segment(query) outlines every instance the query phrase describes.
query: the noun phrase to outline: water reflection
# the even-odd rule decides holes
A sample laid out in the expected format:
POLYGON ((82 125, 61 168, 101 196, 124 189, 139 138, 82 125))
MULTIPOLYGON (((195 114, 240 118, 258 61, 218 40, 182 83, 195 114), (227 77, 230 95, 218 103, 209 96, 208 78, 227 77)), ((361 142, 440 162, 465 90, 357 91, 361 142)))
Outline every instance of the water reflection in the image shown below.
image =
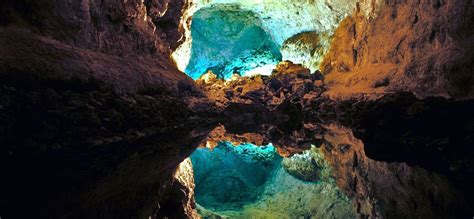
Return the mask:
MULTIPOLYGON (((336 123, 321 124, 306 123, 284 131, 274 126, 266 124, 250 129, 230 129, 224 125, 196 128, 201 124, 191 124, 132 140, 115 142, 97 147, 80 147, 75 151, 47 151, 48 157, 25 156, 3 161, 16 167, 17 172, 6 172, 7 178, 4 188, 13 188, 3 195, 10 201, 1 203, 2 206, 18 206, 38 210, 40 216, 87 218, 147 218, 151 216, 158 218, 174 218, 197 217, 197 213, 210 217, 227 216, 247 218, 251 216, 265 217, 290 218, 294 216, 324 218, 382 217, 395 218, 419 218, 462 217, 471 214, 471 193, 459 184, 449 175, 400 162, 388 162, 369 158, 366 154, 366 145, 353 134, 353 130, 336 123), (194 152, 192 163, 187 158, 194 152), (46 206, 58 206, 54 211, 46 206), (24 197, 30 198, 23 206, 24 197), (259 148, 253 145, 267 146, 259 148)), ((11 215, 16 215, 22 209, 10 208, 11 215)))
POLYGON ((222 125, 213 130, 201 147, 193 155, 196 174, 196 196, 200 214, 206 217, 232 216, 246 218, 253 216, 272 218, 310 217, 331 218, 378 217, 382 216, 392 218, 419 217, 437 218, 441 216, 463 216, 469 208, 464 196, 447 177, 422 168, 409 166, 405 163, 376 161, 369 158, 365 155, 363 142, 354 136, 351 129, 335 124, 328 124, 316 128, 306 124, 302 130, 293 131, 286 135, 273 136, 275 132, 264 130, 258 133, 228 133, 222 125), (234 155, 244 151, 261 150, 265 149, 238 149, 240 145, 249 142, 258 145, 264 145, 272 141, 275 150, 284 158, 271 160, 270 165, 263 168, 264 163, 254 162, 243 163, 247 159, 234 155), (258 180, 257 187, 249 186, 249 179, 258 180), (218 199, 208 199, 213 195, 224 195, 218 199), (320 139, 319 144, 315 145, 308 142, 314 142, 314 138, 320 139), (240 201, 238 207, 228 207, 240 201), (257 191, 250 195, 249 190, 257 191))
POLYGON ((314 147, 300 154, 287 158, 282 158, 272 145, 260 146, 249 144, 233 145, 229 142, 220 142, 214 149, 200 148, 196 150, 191 157, 194 169, 196 186, 195 195, 200 215, 204 217, 273 218, 305 218, 309 217, 326 218, 351 218, 356 216, 355 209, 349 200, 339 189, 331 176, 331 170, 324 159, 320 149, 314 147))

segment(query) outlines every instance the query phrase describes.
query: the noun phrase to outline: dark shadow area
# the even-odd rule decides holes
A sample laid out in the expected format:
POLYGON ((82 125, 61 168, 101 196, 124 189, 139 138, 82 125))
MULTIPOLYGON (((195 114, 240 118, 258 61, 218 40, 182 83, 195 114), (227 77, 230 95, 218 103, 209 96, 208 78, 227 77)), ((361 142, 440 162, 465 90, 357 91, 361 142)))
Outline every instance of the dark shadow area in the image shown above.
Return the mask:
POLYGON ((182 207, 168 207, 164 203, 182 202, 181 198, 172 194, 181 191, 172 176, 178 164, 192 153, 209 131, 210 123, 197 119, 195 114, 188 109, 182 101, 174 96, 164 94, 146 95, 142 94, 118 95, 106 85, 96 81, 22 78, 15 80, 7 80, 2 76, 0 87, 0 162, 2 177, 0 184, 0 216, 7 218, 21 218, 25 217, 46 218, 145 218, 159 211, 167 211, 177 215, 182 207))

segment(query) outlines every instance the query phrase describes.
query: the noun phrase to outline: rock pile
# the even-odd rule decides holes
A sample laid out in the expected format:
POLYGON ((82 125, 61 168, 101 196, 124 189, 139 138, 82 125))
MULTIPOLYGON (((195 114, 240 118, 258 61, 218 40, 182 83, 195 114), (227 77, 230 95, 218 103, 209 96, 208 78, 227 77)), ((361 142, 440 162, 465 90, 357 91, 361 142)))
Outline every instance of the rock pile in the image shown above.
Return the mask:
POLYGON ((229 80, 218 79, 212 71, 205 74, 196 82, 201 89, 204 90, 210 99, 215 101, 219 108, 224 109, 233 103, 265 106, 268 109, 273 111, 287 102, 304 106, 310 106, 312 101, 318 98, 326 89, 323 83, 322 75, 318 72, 311 74, 310 70, 298 64, 295 64, 290 61, 283 61, 276 66, 271 76, 256 75, 251 77, 235 75, 229 80))

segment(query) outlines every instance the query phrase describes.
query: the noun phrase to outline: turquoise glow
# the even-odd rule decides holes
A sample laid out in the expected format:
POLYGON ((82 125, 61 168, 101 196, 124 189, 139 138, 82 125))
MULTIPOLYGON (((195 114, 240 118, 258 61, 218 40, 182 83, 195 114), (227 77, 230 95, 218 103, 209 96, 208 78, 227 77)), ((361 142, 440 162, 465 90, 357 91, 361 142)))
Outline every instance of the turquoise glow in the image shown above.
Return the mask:
MULTIPOLYGON (((214 72, 220 78, 228 79, 235 73, 246 76, 249 72, 258 73, 251 70, 258 69, 265 69, 264 66, 276 65, 282 58, 279 48, 272 40, 270 36, 261 28, 260 21, 253 12, 243 10, 233 5, 217 5, 210 7, 201 9, 194 14, 191 29, 192 43, 190 60, 185 70, 188 75, 194 79, 198 79, 203 74, 210 70, 214 72)), ((267 72, 261 72, 262 75, 267 72)))
POLYGON ((197 149, 191 156, 194 173, 195 185, 195 197, 199 214, 204 218, 337 218, 355 218, 356 214, 350 201, 338 188, 331 176, 330 168, 326 162, 320 149, 313 147, 309 150, 289 158, 283 158, 276 152, 276 148, 271 145, 258 147, 252 144, 245 144, 234 146, 228 142, 222 142, 212 150, 205 148, 197 149), (312 177, 316 173, 318 177, 312 177))
POLYGON ((221 142, 212 150, 205 148, 197 149, 191 156, 195 177, 195 181, 196 185, 195 190, 196 201, 205 208, 219 210, 239 210, 246 204, 255 202, 259 197, 263 191, 263 186, 267 181, 275 167, 283 159, 276 153, 276 149, 271 145, 259 147, 251 144, 244 144, 237 147, 228 142, 221 142))

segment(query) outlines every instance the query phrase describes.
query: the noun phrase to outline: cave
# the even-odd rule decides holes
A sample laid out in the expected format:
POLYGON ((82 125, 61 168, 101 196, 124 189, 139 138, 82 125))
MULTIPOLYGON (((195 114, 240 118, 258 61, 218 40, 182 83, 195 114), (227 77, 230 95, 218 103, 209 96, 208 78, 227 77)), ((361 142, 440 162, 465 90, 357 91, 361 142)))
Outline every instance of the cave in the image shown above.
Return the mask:
POLYGON ((234 74, 245 76, 256 74, 264 74, 269 75, 276 64, 281 61, 282 57, 277 44, 273 41, 268 33, 261 27, 259 19, 253 11, 245 11, 233 5, 217 5, 217 6, 201 9, 195 13, 192 19, 191 31, 192 43, 190 60, 184 72, 194 79, 198 79, 202 75, 209 71, 215 73, 219 78, 228 79, 234 74))
POLYGON ((316 147, 312 148, 290 157, 282 157, 272 144, 262 146, 246 143, 235 145, 227 141, 221 141, 213 148, 198 148, 190 157, 194 170, 195 196, 198 212, 203 218, 224 217, 233 217, 244 218, 248 217, 277 218, 307 217, 316 216, 324 218, 334 216, 341 218, 355 217, 355 210, 350 204, 350 199, 341 192, 330 177, 330 167, 326 164, 322 154, 316 147))
POLYGON ((129 0, 125 1, 3 0, 0 6, 0 218, 217 218, 471 218, 474 214, 474 73, 474 4, 472 0, 431 0, 409 1, 379 0, 129 0))

